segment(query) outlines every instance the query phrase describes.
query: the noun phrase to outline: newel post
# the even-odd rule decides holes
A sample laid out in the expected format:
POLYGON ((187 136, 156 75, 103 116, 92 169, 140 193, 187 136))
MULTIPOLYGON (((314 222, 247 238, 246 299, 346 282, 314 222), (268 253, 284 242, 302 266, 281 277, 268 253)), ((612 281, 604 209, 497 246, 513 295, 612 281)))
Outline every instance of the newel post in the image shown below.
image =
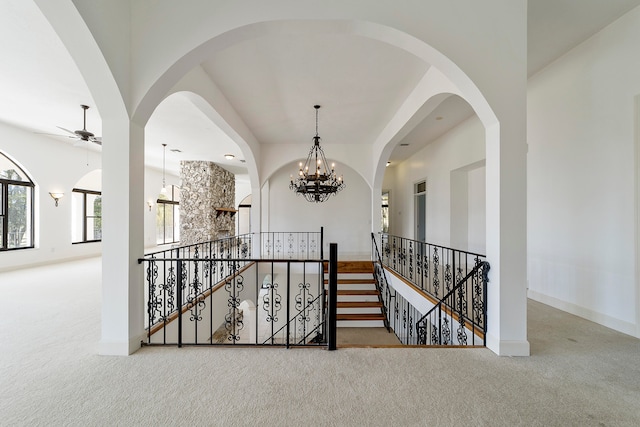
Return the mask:
POLYGON ((337 314, 337 243, 330 243, 329 275, 328 314, 328 350, 336 350, 337 314))

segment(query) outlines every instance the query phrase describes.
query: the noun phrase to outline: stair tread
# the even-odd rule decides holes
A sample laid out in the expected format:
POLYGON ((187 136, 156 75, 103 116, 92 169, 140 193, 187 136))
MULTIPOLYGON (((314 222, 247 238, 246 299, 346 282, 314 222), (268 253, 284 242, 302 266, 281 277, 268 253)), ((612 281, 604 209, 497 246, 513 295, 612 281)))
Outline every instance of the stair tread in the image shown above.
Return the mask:
POLYGON ((337 294, 340 295, 378 295, 378 291, 376 290, 358 290, 342 289, 338 289, 337 294))
POLYGON ((369 313, 347 314, 342 314, 338 313, 336 316, 337 321, 344 320, 384 320, 385 318, 382 313, 369 313))
MULTIPOLYGON (((337 282, 338 285, 343 284, 375 284, 375 279, 371 278, 371 279, 367 278, 353 279, 343 279, 339 278, 338 277, 337 282)), ((328 284, 328 279, 325 279, 325 284, 328 284)))
MULTIPOLYGON (((338 261, 337 264, 339 274, 352 273, 374 273, 373 261, 338 261)), ((328 273, 328 263, 324 263, 324 271, 328 273)))
POLYGON ((337 308, 378 308, 382 307, 382 303, 379 301, 337 301, 337 308))

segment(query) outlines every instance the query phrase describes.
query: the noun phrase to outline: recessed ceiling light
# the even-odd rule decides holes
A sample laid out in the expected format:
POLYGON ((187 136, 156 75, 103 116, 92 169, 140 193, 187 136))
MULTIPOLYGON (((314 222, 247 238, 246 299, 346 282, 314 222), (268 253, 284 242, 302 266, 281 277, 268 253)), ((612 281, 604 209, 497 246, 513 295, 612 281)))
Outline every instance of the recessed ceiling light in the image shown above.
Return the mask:
POLYGON ((438 116, 434 119, 437 120, 438 120, 438 121, 443 119, 443 117, 442 116, 438 116))
POLYGON ((235 158, 236 157, 232 154, 225 154, 224 156, 226 159, 231 160, 235 158))
POLYGON ((404 147, 409 146, 409 143, 401 143, 400 146, 404 147))
POLYGON ((178 153, 180 153, 183 152, 179 149, 170 149, 171 152, 178 153))
POLYGON ((391 163, 389 160, 386 164, 387 167, 391 165, 391 163))

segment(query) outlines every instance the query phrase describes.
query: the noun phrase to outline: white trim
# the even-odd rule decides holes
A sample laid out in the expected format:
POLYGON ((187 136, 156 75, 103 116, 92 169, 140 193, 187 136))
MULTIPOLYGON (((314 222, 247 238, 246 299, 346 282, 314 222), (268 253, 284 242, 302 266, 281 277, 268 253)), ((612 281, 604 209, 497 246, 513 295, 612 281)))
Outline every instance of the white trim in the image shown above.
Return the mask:
POLYGON ((487 333, 486 338, 487 348, 488 348, 499 356, 522 357, 530 356, 530 346, 528 341, 513 341, 507 340, 501 341, 493 335, 487 333))
POLYGON ((634 248, 635 252, 634 257, 634 271, 635 291, 636 297, 635 301, 636 323, 633 335, 640 338, 640 95, 636 95, 634 99, 634 197, 635 201, 634 224, 634 248))
POLYGON ((108 342, 101 340, 99 344, 99 354, 109 356, 126 356, 130 355, 134 353, 141 348, 141 341, 143 337, 135 337, 129 339, 129 342, 108 342))
POLYGON ((623 321, 601 313, 564 301, 555 298, 535 291, 529 290, 527 296, 531 299, 577 316, 623 333, 634 336, 637 328, 633 323, 623 321))

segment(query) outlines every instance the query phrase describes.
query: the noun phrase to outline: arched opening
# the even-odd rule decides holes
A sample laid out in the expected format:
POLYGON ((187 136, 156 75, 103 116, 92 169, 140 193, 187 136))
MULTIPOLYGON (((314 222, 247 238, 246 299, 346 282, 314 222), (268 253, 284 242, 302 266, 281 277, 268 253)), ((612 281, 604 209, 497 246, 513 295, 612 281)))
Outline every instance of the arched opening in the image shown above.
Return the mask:
POLYGON ((34 199, 35 185, 26 172, 6 154, 0 151, 0 250, 13 250, 34 247, 34 199))

